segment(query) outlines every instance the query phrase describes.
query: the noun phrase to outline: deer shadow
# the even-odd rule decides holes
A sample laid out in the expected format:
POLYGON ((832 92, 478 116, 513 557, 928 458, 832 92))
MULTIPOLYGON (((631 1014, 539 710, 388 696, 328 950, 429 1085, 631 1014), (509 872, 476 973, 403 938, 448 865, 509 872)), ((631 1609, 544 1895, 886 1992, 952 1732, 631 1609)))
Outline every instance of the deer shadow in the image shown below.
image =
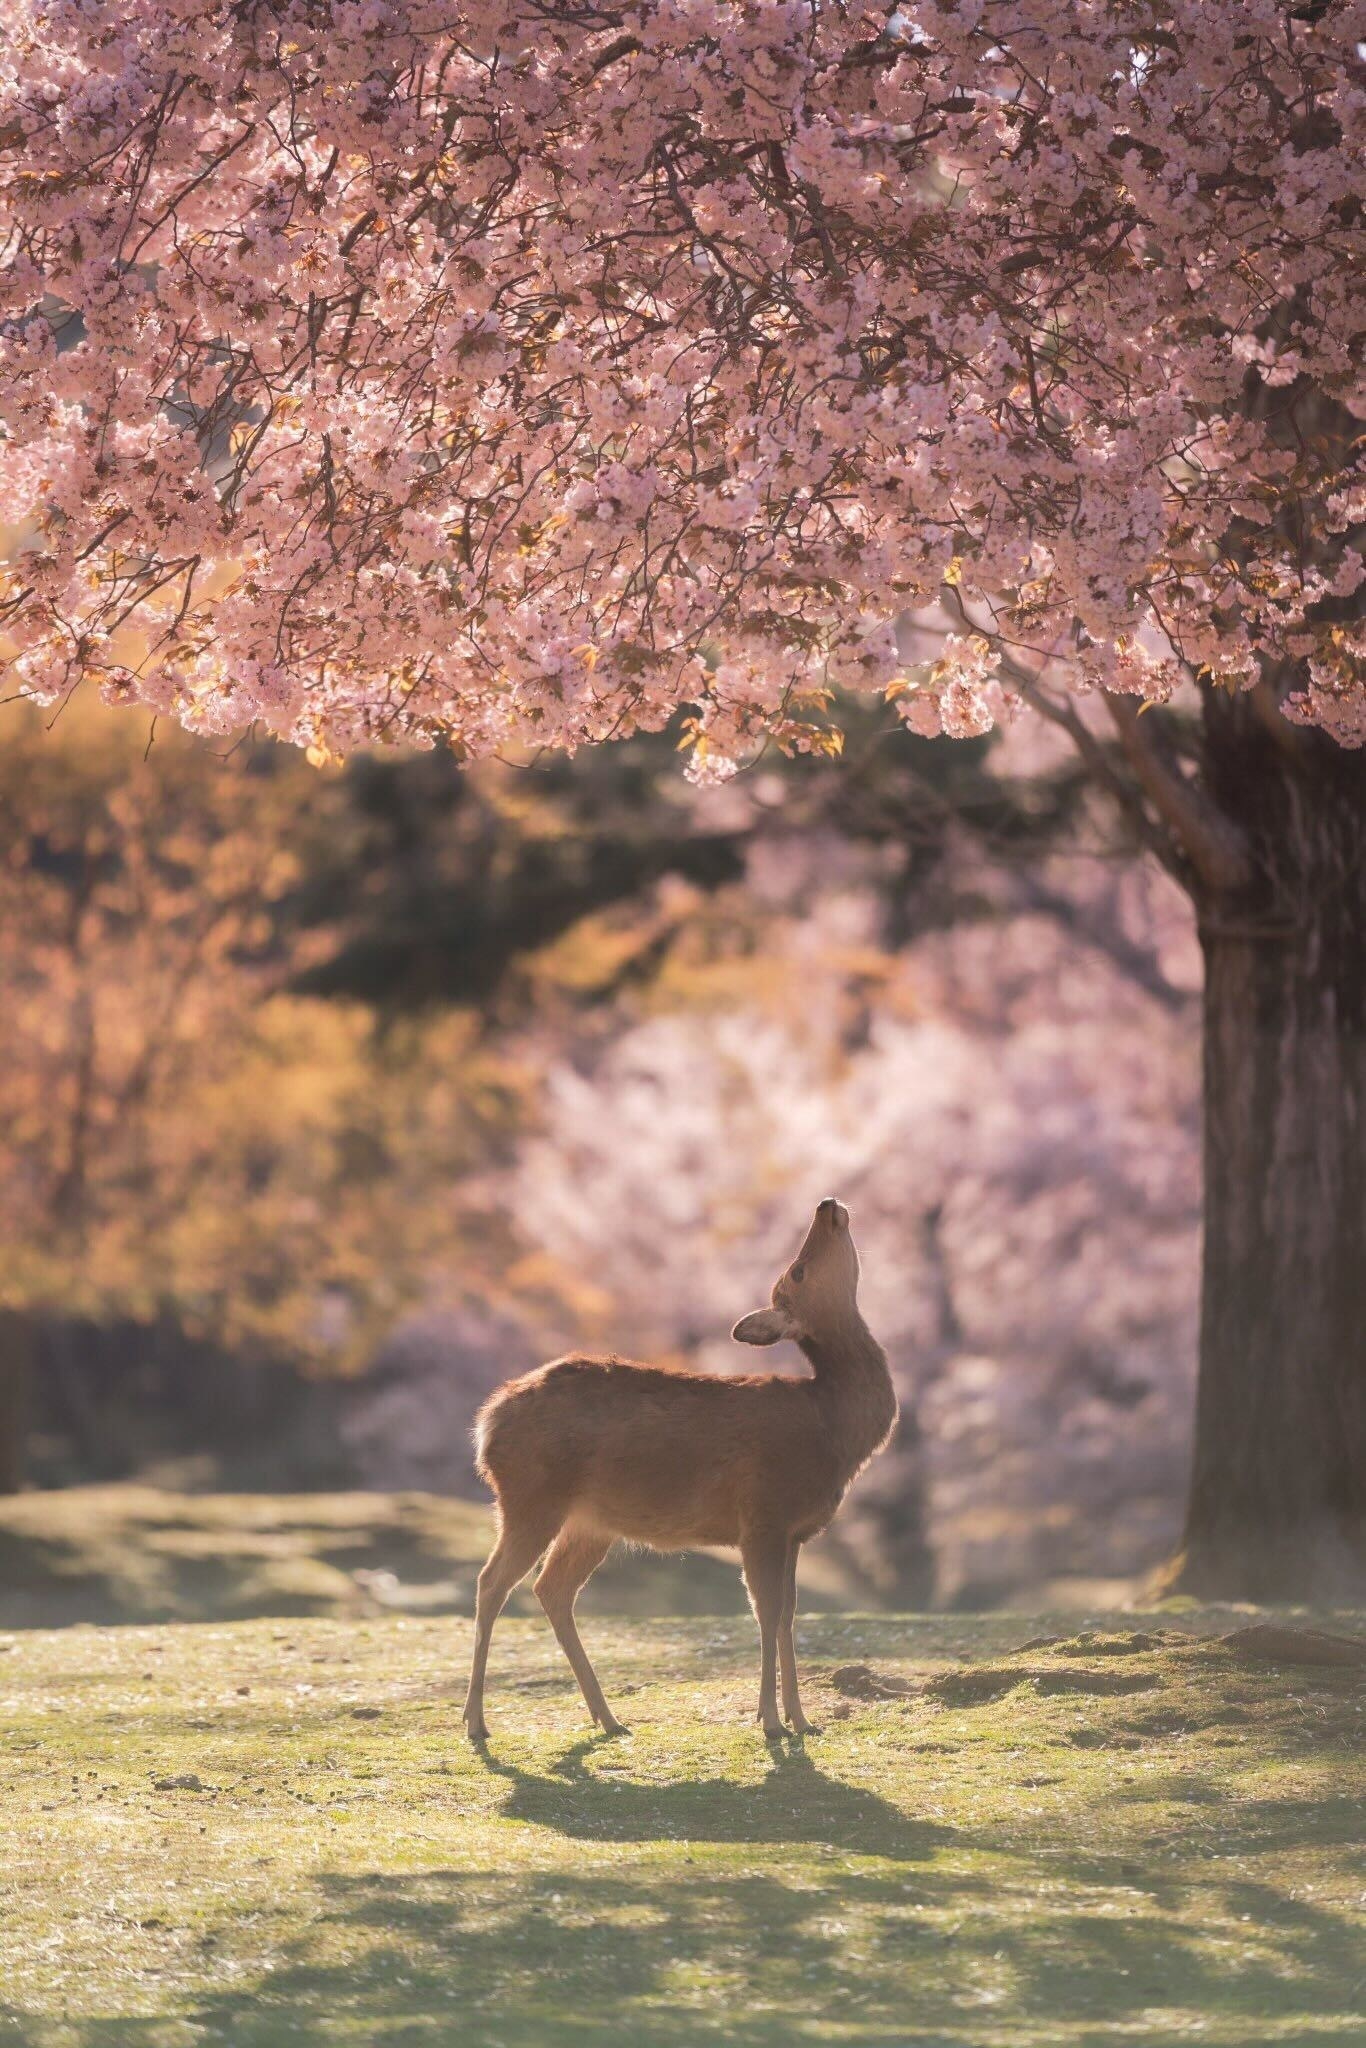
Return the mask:
POLYGON ((898 1863, 922 1862, 958 1839, 953 1829, 912 1817, 871 1791, 847 1784, 823 1771, 800 1742, 771 1747, 769 1773, 757 1784, 726 1776, 687 1776, 661 1781, 589 1772, 586 1759, 609 1747, 620 1753, 612 1739, 594 1734, 576 1742, 542 1772, 496 1756, 486 1747, 479 1752, 485 1768, 510 1786, 500 1817, 548 1829, 572 1839, 600 1842, 681 1841, 748 1845, 805 1843, 898 1863))

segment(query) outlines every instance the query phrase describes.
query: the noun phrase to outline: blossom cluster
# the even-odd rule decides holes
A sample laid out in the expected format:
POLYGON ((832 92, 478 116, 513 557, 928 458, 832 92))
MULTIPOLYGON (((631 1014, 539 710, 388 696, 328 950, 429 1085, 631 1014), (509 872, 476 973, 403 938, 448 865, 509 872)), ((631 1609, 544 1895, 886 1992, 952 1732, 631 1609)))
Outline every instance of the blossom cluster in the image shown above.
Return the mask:
POLYGON ((982 648, 1161 697, 1176 666, 1239 688, 1273 665, 1302 679, 1295 710, 1350 741, 1366 737, 1358 613, 1364 577, 1366 0, 1107 0, 632 0, 0 0, 0 518, 20 533, 0 586, 0 621, 24 691, 53 702, 83 679, 212 732, 258 724, 322 750, 398 736, 478 756, 530 745, 576 748, 689 713, 703 773, 721 775, 761 737, 818 745, 822 690, 897 684, 895 619, 955 590, 971 622, 929 680, 895 697, 922 729, 982 731, 1008 698, 982 648))

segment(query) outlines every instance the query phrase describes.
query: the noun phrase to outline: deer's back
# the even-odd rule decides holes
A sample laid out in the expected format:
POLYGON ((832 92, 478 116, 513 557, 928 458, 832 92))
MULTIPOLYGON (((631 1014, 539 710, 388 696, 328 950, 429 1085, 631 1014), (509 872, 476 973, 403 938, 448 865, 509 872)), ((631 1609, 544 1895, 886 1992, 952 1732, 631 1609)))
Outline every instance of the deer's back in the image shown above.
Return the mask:
POLYGON ((608 1359, 568 1357, 501 1388, 480 1412, 477 1428, 479 1469, 509 1511, 542 1500, 562 1515, 659 1548, 738 1542, 742 1523, 762 1520, 810 1534, 833 1514, 849 1477, 835 1469, 827 1426, 810 1382, 767 1376, 728 1379, 608 1359))

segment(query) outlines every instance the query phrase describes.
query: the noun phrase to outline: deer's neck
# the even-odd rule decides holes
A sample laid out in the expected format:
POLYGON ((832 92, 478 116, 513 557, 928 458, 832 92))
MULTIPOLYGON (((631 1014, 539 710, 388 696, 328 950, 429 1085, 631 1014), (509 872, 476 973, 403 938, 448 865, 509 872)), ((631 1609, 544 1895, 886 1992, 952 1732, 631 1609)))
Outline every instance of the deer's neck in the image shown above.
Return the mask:
POLYGON ((829 1427, 832 1453, 853 1473, 884 1443, 896 1419, 897 1402, 885 1354, 856 1310, 845 1323, 818 1338, 804 1339, 800 1345, 811 1366, 819 1400, 829 1427))

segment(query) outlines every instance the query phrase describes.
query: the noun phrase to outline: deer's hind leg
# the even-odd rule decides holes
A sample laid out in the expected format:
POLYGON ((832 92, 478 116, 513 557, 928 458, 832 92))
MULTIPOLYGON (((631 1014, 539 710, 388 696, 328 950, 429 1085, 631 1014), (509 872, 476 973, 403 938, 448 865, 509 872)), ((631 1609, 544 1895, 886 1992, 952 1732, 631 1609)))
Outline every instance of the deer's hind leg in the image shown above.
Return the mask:
POLYGON ((570 1664, 592 1717, 609 1735, 627 1732, 610 1711, 593 1667, 579 1635, 574 1618, 574 1606, 579 1591, 606 1556, 614 1538, 589 1528, 568 1524, 561 1530, 533 1587, 570 1664))
POLYGON ((488 1733, 483 1711, 483 1698, 488 1652, 493 1626, 508 1597, 526 1575, 554 1537, 559 1526, 558 1515, 542 1512, 530 1517, 510 1515, 506 1505, 500 1502, 500 1528, 498 1539, 479 1577, 476 1605, 474 1652, 463 1715, 471 1741, 483 1741, 488 1733))

